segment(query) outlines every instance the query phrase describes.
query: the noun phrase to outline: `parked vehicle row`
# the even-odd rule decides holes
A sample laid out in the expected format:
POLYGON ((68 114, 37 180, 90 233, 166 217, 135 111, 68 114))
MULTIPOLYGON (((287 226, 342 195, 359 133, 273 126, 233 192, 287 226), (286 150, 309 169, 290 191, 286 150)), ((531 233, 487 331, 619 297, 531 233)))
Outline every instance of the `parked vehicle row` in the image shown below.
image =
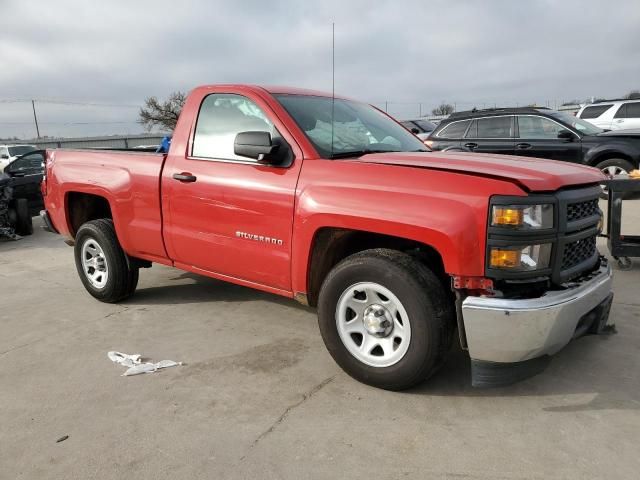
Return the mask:
MULTIPOLYGON (((570 163, 492 155, 447 154, 428 152, 421 141, 378 109, 366 104, 313 91, 236 85, 198 87, 189 94, 176 127, 168 154, 96 151, 47 151, 43 218, 49 229, 61 234, 74 245, 77 271, 86 290, 99 301, 118 302, 135 293, 140 269, 158 263, 289 297, 318 308, 319 330, 332 357, 348 374, 365 383, 388 389, 404 389, 425 380, 440 368, 455 337, 470 354, 474 386, 508 384, 542 371, 550 356, 580 335, 600 332, 606 324, 612 297, 610 268, 595 246, 602 214, 598 208, 599 183, 605 178, 598 170, 570 163)), ((519 125, 513 113, 484 125, 479 117, 451 119, 439 131, 463 138, 472 127, 475 141, 488 131, 497 145, 512 142, 519 125)), ((584 136, 576 126, 566 133, 584 136)), ((521 124, 534 130, 536 121, 521 124)))
POLYGON ((17 156, 4 170, 4 175, 12 179, 13 194, 14 198, 26 199, 30 216, 38 216, 40 212, 44 207, 44 202, 40 186, 43 178, 44 172, 45 150, 36 150, 25 154, 17 156))
POLYGON ((630 100, 604 101, 583 106, 578 112, 576 116, 602 129, 609 130, 617 130, 640 129, 640 99, 638 100, 630 100))
POLYGON ((400 122, 403 126, 420 138, 422 140, 426 140, 431 132, 436 129, 436 124, 432 122, 428 121, 424 119, 415 119, 413 120, 405 120, 400 122))
POLYGON ((453 113, 434 130, 425 143, 434 151, 468 151, 478 153, 494 153, 527 157, 534 157, 578 163, 596 167, 609 176, 625 174, 638 167, 640 160, 640 132, 626 131, 615 131, 607 132, 581 119, 565 113, 542 108, 506 108, 500 109, 475 110, 453 113))
POLYGON ((2 173, 4 169, 8 165, 19 156, 23 155, 32 151, 37 150, 36 146, 30 145, 0 145, 0 173, 2 173))

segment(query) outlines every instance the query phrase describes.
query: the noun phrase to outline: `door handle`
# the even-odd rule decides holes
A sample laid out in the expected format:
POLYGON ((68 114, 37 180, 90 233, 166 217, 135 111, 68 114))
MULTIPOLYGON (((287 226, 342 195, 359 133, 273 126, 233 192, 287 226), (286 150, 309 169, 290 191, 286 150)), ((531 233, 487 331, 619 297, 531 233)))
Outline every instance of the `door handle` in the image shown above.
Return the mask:
POLYGON ((525 143, 519 143, 515 145, 515 147, 516 149, 521 150, 529 149, 531 148, 531 144, 525 143))
POLYGON ((183 173, 179 173, 173 174, 173 179, 177 180, 184 183, 189 183, 196 182, 197 178, 197 177, 187 172, 181 172, 183 173))
POLYGON ((471 150, 475 149, 478 145, 477 143, 470 142, 465 144, 464 143, 464 147, 469 149, 471 150))
POLYGON ((619 119, 615 121, 618 123, 623 123, 623 119, 619 119))

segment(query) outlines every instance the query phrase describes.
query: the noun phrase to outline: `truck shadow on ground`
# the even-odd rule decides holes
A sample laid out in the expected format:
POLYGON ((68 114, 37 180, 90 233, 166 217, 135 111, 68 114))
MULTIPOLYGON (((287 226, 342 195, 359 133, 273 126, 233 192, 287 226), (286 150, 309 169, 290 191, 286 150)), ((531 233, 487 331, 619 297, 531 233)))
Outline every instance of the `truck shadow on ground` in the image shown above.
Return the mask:
POLYGON ((291 299, 211 278, 187 272, 181 272, 176 270, 174 275, 168 279, 172 282, 161 286, 139 287, 134 296, 121 303, 125 305, 160 305, 206 303, 227 302, 265 301, 307 312, 315 311, 291 299), (190 283, 172 283, 190 281, 190 283))
MULTIPOLYGON (((640 410, 640 397, 636 381, 631 380, 638 375, 631 371, 625 372, 609 357, 603 362, 601 356, 596 360, 596 353, 585 343, 615 341, 615 336, 588 336, 575 341, 553 357, 550 364, 545 371, 528 379, 506 387, 488 388, 476 388, 471 385, 471 367, 468 355, 457 344, 453 347, 443 368, 425 383, 406 392, 411 395, 424 395, 489 398, 504 397, 528 397, 580 395, 584 398, 578 399, 569 397, 555 398, 549 402, 554 405, 541 409, 548 412, 575 412, 605 410, 640 410), (592 395, 585 402, 584 395, 592 395)), ((632 365, 624 367, 631 369, 632 365)))
MULTIPOLYGON (((640 399, 636 382, 628 379, 636 378, 637 374, 629 370, 635 367, 631 364, 621 366, 616 364, 620 359, 598 355, 592 342, 617 342, 620 335, 606 336, 588 336, 574 341, 554 357, 546 370, 539 375, 507 387, 491 388, 476 388, 471 386, 471 369, 468 354, 461 349, 456 339, 445 363, 441 370, 425 383, 402 394, 412 395, 491 398, 496 397, 525 397, 558 396, 578 394, 592 396, 588 400, 567 398, 550 400, 550 406, 542 409, 548 412, 574 412, 604 410, 640 410, 640 399)), ((187 272, 176 272, 165 285, 141 288, 123 305, 159 305, 195 303, 212 304, 219 302, 248 302, 263 301, 315 315, 315 309, 304 306, 290 299, 187 272)), ((292 317, 291 324, 293 330, 298 319, 292 317)))

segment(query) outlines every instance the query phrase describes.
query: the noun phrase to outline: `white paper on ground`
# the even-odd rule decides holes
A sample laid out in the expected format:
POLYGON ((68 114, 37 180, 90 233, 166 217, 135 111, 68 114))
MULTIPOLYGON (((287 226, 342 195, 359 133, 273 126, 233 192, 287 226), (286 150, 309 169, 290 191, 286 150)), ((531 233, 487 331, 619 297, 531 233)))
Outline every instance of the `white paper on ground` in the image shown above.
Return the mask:
POLYGON ((152 373, 160 369, 172 367, 182 365, 182 362, 177 362, 170 360, 164 360, 157 363, 142 363, 134 366, 125 371, 122 376, 129 376, 141 374, 146 373, 152 373))
POLYGON ((182 365, 182 362, 177 362, 170 360, 165 360, 155 363, 146 362, 142 364, 142 356, 139 354, 125 354, 120 352, 110 351, 108 354, 108 358, 115 363, 128 367, 122 376, 131 376, 146 373, 152 373, 160 369, 182 365))
POLYGON ((131 367, 126 370, 121 376, 129 376, 141 374, 146 373, 152 373, 156 371, 156 366, 152 363, 143 363, 131 367))
POLYGON ((133 367, 133 366, 141 363, 142 358, 140 354, 134 354, 130 355, 119 352, 113 351, 108 351, 108 357, 111 361, 115 363, 120 364, 126 367, 133 367))

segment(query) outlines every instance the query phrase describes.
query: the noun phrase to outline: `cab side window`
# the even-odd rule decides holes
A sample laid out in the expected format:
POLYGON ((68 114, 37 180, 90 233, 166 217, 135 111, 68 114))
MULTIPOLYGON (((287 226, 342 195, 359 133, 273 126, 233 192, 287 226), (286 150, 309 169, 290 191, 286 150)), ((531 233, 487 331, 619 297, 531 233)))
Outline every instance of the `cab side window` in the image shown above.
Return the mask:
POLYGON ((628 104, 623 104, 617 111, 614 116, 614 118, 627 118, 627 110, 628 104))
POLYGON ((43 170, 44 166, 44 154, 37 152, 32 154, 27 155, 11 163, 9 168, 10 168, 12 172, 28 170, 32 170, 37 171, 43 170))
POLYGON ((192 150, 192 157, 229 160, 252 161, 250 158, 234 155, 234 144, 235 138, 238 133, 250 131, 261 131, 270 133, 273 139, 279 136, 273 124, 262 110, 253 102, 244 96, 233 94, 209 94, 202 102, 197 120, 192 150))
POLYGON ((633 103, 629 103, 627 104, 626 113, 627 118, 640 118, 640 102, 635 102, 633 103))
POLYGON ((640 102, 635 102, 631 103, 627 103, 622 105, 619 109, 614 116, 614 118, 640 118, 640 102))
POLYGON ((518 116, 519 139, 557 139, 559 131, 567 130, 555 122, 543 117, 533 116, 518 116))
POLYGON ((504 139, 513 137, 513 117, 509 116, 501 116, 495 117, 482 118, 477 120, 477 138, 481 139, 486 138, 497 138, 504 139))
POLYGON ((437 137, 447 139, 462 139, 471 121, 467 120, 465 121, 459 121, 453 122, 445 127, 437 135, 437 137))

